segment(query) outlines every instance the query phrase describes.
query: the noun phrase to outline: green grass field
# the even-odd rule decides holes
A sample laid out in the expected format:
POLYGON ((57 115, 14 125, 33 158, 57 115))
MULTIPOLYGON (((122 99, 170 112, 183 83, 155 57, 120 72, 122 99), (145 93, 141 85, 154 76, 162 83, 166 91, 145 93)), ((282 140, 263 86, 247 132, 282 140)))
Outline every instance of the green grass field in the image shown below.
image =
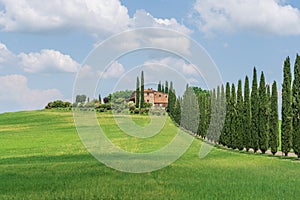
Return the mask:
MULTIPOLYGON (((96 160, 86 151, 77 134, 73 121, 72 112, 58 111, 35 111, 0 114, 0 199, 300 199, 300 162, 287 159, 274 158, 268 155, 255 155, 224 150, 214 148, 210 154, 203 159, 199 159, 198 155, 201 144, 201 140, 195 140, 189 149, 179 160, 167 167, 155 172, 140 174, 123 173, 107 167, 96 160)), ((142 151, 148 151, 162 146, 172 138, 176 129, 172 122, 168 119, 162 132, 155 137, 145 140, 133 138, 121 133, 120 129, 115 124, 111 114, 98 114, 103 128, 112 134, 107 135, 114 143, 129 151, 137 152, 142 151)), ((149 123, 149 118, 137 115, 133 116, 135 122, 141 125, 149 123)))

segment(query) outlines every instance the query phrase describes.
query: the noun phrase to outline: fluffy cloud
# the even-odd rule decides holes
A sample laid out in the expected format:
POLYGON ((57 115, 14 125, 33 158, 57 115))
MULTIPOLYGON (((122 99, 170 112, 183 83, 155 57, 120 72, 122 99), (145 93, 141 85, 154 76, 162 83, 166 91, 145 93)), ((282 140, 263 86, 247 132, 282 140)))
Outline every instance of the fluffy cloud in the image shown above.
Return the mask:
POLYGON ((157 71, 162 70, 158 67, 159 65, 164 66, 170 68, 176 71, 177 71, 177 73, 185 75, 195 75, 195 76, 199 75, 199 74, 196 68, 191 64, 187 63, 182 59, 180 59, 172 57, 168 57, 158 60, 152 60, 145 62, 145 65, 148 65, 154 69, 159 70, 157 71))
POLYGON ((18 55, 18 58, 20 58, 21 67, 27 72, 31 73, 46 72, 62 72, 60 71, 67 72, 77 72, 78 69, 80 65, 72 59, 69 55, 65 55, 59 52, 59 51, 44 49, 45 50, 41 50, 41 52, 37 53, 30 53, 28 54, 22 53, 18 55))
POLYGON ((0 0, 0 3, 4 4, 4 9, 0 13, 0 25, 4 31, 38 32, 53 30, 61 30, 63 31, 67 30, 82 29, 89 32, 96 33, 112 33, 121 31, 126 29, 129 23, 128 9, 122 5, 119 0, 57 0, 47 1, 46 6, 44 1, 36 0, 0 0))
POLYGON ((54 31, 61 32, 78 30, 99 36, 104 36, 126 30, 129 28, 152 27, 156 27, 169 28, 183 33, 190 34, 191 30, 179 23, 174 18, 168 19, 155 18, 150 14, 143 10, 137 10, 132 19, 128 14, 128 11, 126 7, 122 5, 119 0, 56 0, 48 1, 45 7, 45 2, 37 0, 0 0, 0 4, 3 3, 3 8, 0 12, 0 26, 3 31, 30 32, 43 32, 54 31))
POLYGON ((131 20, 131 26, 135 28, 146 27, 154 27, 167 28, 183 33, 187 34, 191 34, 192 32, 193 31, 189 29, 185 26, 177 22, 177 20, 173 18, 169 19, 165 19, 157 18, 154 17, 149 13, 144 10, 137 10, 132 19, 131 20))
POLYGON ((44 107, 48 102, 58 99, 62 99, 63 97, 59 90, 55 89, 43 90, 36 90, 29 88, 27 78, 22 75, 8 75, 6 76, 0 76, 0 106, 0 111, 5 111, 6 107, 12 107, 18 109, 40 109, 44 107))
POLYGON ((286 5, 284 1, 274 0, 221 0, 223 1, 215 0, 197 0, 194 5, 195 16, 198 27, 201 31, 207 34, 211 34, 215 31, 220 31, 231 32, 243 30, 250 31, 261 34, 290 35, 300 35, 300 11, 290 5, 286 5))
POLYGON ((15 67, 19 67, 26 72, 31 73, 50 73, 65 72, 69 72, 73 73, 77 71, 80 65, 75 61, 68 55, 62 54, 61 52, 53 50, 45 49, 38 52, 33 52, 28 54, 22 53, 18 55, 13 54, 6 46, 5 44, 0 43, 0 66, 4 67, 8 67, 12 66, 15 67))
POLYGON ((125 70, 124 66, 118 62, 116 61, 114 61, 104 72, 100 71, 98 73, 99 76, 103 78, 118 78, 122 75, 124 74, 125 70))

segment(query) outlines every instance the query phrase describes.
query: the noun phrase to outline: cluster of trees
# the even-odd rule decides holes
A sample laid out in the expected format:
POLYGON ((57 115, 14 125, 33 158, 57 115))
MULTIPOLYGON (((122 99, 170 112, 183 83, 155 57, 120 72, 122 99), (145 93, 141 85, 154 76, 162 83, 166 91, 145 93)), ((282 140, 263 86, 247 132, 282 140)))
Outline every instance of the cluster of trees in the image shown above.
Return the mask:
POLYGON ((69 102, 65 102, 60 100, 55 100, 57 101, 49 102, 45 107, 45 109, 60 108, 71 108, 72 106, 73 105, 69 102))
POLYGON ((259 82, 258 81, 256 68, 253 69, 253 76, 251 90, 248 76, 245 77, 243 86, 242 79, 238 81, 237 88, 234 84, 226 83, 226 89, 223 85, 209 92, 196 87, 187 87, 183 97, 176 97, 172 84, 169 90, 169 100, 168 111, 171 118, 180 126, 198 135, 211 141, 225 146, 229 148, 249 151, 251 148, 255 153, 259 150, 264 154, 269 148, 274 156, 278 150, 279 144, 279 140, 281 140, 281 151, 287 156, 291 150, 300 157, 300 56, 297 55, 294 67, 294 78, 292 78, 289 56, 284 63, 284 79, 282 87, 282 116, 281 139, 279 133, 278 103, 278 93, 276 80, 270 85, 266 83, 264 73, 261 71, 259 82), (194 124, 198 125, 197 129, 194 124))
POLYGON ((300 57, 297 53, 294 69, 294 79, 292 79, 292 76, 290 64, 290 59, 291 58, 287 57, 284 63, 284 70, 283 68, 284 73, 282 89, 282 119, 281 134, 282 152, 287 156, 289 152, 293 149, 295 154, 297 154, 300 158, 300 57))
MULTIPOLYGON (((162 84, 161 81, 159 81, 157 91, 160 92, 168 94, 169 92, 169 90, 168 81, 165 81, 165 85, 162 84)), ((170 87, 171 89, 171 84, 170 87)))

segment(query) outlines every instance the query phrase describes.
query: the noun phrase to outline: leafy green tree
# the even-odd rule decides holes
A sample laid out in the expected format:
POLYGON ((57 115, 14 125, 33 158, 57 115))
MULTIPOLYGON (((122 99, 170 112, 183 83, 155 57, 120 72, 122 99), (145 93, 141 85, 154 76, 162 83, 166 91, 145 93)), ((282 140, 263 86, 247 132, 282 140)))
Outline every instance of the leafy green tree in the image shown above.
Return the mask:
POLYGON ((251 107, 250 96, 250 92, 249 81, 248 76, 245 77, 244 94, 244 109, 243 128, 244 138, 243 137, 244 144, 244 148, 245 146, 247 153, 251 147, 251 107))
POLYGON ((292 143, 293 149, 296 155, 300 158, 300 57, 297 53, 295 64, 294 67, 294 78, 292 90, 293 96, 292 106, 293 114, 293 118, 292 122, 293 126, 293 132, 292 143))
POLYGON ((258 106, 259 104, 259 121, 258 126, 259 124, 258 130, 259 144, 259 148, 263 154, 266 152, 269 146, 268 145, 268 118, 267 114, 268 110, 268 97, 266 91, 266 87, 264 74, 262 71, 260 79, 258 106))
POLYGON ((140 88, 139 77, 137 77, 136 84, 136 89, 135 100, 136 108, 139 108, 140 106, 140 88))
POLYGON ((75 102, 78 103, 83 103, 81 104, 85 103, 87 97, 85 96, 87 95, 76 95, 76 97, 75 102))
POLYGON ((279 144, 279 134, 278 115, 278 98, 277 85, 275 80, 272 85, 271 105, 270 108, 270 116, 269 120, 270 126, 270 141, 269 141, 272 154, 275 155, 277 151, 279 144))
POLYGON ((244 136, 243 118, 244 116, 244 106, 242 90, 242 81, 240 80, 238 81, 237 98, 237 102, 236 109, 237 113, 236 124, 236 130, 235 134, 236 146, 240 151, 243 150, 244 146, 244 140, 243 142, 244 136))
POLYGON ((140 104, 140 108, 144 108, 144 73, 142 70, 141 75, 141 93, 140 91, 141 95, 140 104))
POLYGON ((254 66, 253 73, 252 87, 251 94, 251 114, 252 112, 251 121, 251 146, 253 149, 255 154, 257 152, 258 148, 258 131, 259 124, 258 126, 259 120, 259 115, 258 96, 258 89, 257 76, 257 72, 255 67, 254 66))
POLYGON ((283 153, 287 156, 291 149, 292 143, 292 97, 291 84, 292 78, 290 64, 290 59, 288 56, 284 62, 283 76, 282 95, 282 115, 281 136, 281 149, 283 153))

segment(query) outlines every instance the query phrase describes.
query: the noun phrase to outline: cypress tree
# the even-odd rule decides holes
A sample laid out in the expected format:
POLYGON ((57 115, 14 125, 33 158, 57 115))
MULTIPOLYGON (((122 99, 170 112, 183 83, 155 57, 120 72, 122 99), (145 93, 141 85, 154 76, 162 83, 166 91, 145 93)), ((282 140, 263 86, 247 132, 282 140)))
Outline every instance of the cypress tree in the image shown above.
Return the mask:
POLYGON ((231 129, 230 126, 231 126, 230 122, 231 122, 230 116, 231 118, 230 111, 230 104, 231 100, 230 91, 230 85, 228 81, 226 84, 226 112, 225 121, 222 132, 222 142, 224 146, 228 146, 230 142, 230 137, 229 139, 231 129))
POLYGON ((300 56, 297 54, 295 63, 294 68, 294 78, 292 91, 293 95, 292 107, 293 113, 293 122, 292 120, 293 126, 293 136, 292 141, 293 149, 296 155, 300 158, 300 56))
POLYGON ((244 94, 244 109, 243 128, 244 138, 243 137, 244 144, 244 148, 245 146, 247 153, 251 147, 251 109, 250 94, 249 81, 248 76, 245 77, 244 94))
POLYGON ((139 108, 140 106, 140 90, 139 77, 137 77, 136 86, 136 94, 135 98, 136 108, 139 108))
POLYGON ((100 93, 98 96, 98 100, 101 105, 102 100, 101 97, 100 93))
POLYGON ((165 83, 165 93, 168 94, 169 93, 168 82, 167 80, 165 83))
POLYGON ((205 94, 202 93, 198 95, 198 101, 199 111, 200 113, 199 120, 198 135, 202 137, 203 138, 204 138, 206 134, 205 135, 206 131, 206 122, 207 124, 206 117, 207 119, 206 114, 206 102, 207 104, 206 98, 206 94, 205 94))
POLYGON ((174 120, 180 127, 181 123, 181 100, 179 96, 176 100, 174 110, 174 120))
POLYGON ((283 76, 282 95, 282 115, 281 136, 281 149, 283 153, 284 153, 286 157, 290 151, 292 143, 292 109, 291 105, 292 105, 291 84, 292 78, 290 66, 290 59, 288 56, 284 62, 283 76))
POLYGON ((258 148, 258 122, 259 124, 258 118, 259 120, 258 111, 258 94, 257 73, 256 69, 254 66, 253 73, 252 87, 251 96, 251 114, 252 112, 251 121, 251 146, 253 149, 255 154, 257 152, 258 148))
POLYGON ((175 90, 173 88, 173 84, 174 83, 170 82, 170 86, 168 98, 168 105, 167 109, 169 113, 169 114, 173 119, 174 115, 174 109, 176 101, 176 97, 175 90))
POLYGON ((268 119, 267 117, 268 99, 266 91, 266 86, 265 81, 264 74, 262 71, 260 79, 258 106, 259 104, 259 121, 258 126, 259 124, 258 131, 259 129, 258 134, 259 141, 258 139, 259 144, 259 148, 263 154, 267 151, 268 147, 268 119))
POLYGON ((158 86, 158 92, 161 92, 161 81, 159 81, 158 86))
POLYGON ((275 80, 272 85, 271 105, 270 108, 270 116, 269 120, 270 126, 270 141, 269 141, 272 154, 275 155, 277 151, 279 144, 279 134, 278 115, 278 100, 277 85, 275 80))
POLYGON ((243 150, 244 144, 243 140, 244 136, 243 119, 244 114, 244 110, 242 90, 242 82, 240 79, 238 82, 237 97, 236 112, 237 110, 236 125, 236 133, 235 131, 236 146, 240 151, 243 150))
POLYGON ((236 110, 236 95, 235 86, 232 82, 231 93, 230 109, 229 113, 230 111, 230 134, 229 135, 230 139, 230 143, 229 141, 230 146, 228 147, 235 149, 237 148, 236 140, 235 135, 236 137, 236 119, 237 115, 236 110))
POLYGON ((140 104, 140 108, 144 108, 144 73, 142 70, 141 75, 141 93, 140 91, 141 95, 140 104))
POLYGON ((164 89, 164 85, 162 84, 161 88, 161 92, 164 93, 165 92, 164 89))

